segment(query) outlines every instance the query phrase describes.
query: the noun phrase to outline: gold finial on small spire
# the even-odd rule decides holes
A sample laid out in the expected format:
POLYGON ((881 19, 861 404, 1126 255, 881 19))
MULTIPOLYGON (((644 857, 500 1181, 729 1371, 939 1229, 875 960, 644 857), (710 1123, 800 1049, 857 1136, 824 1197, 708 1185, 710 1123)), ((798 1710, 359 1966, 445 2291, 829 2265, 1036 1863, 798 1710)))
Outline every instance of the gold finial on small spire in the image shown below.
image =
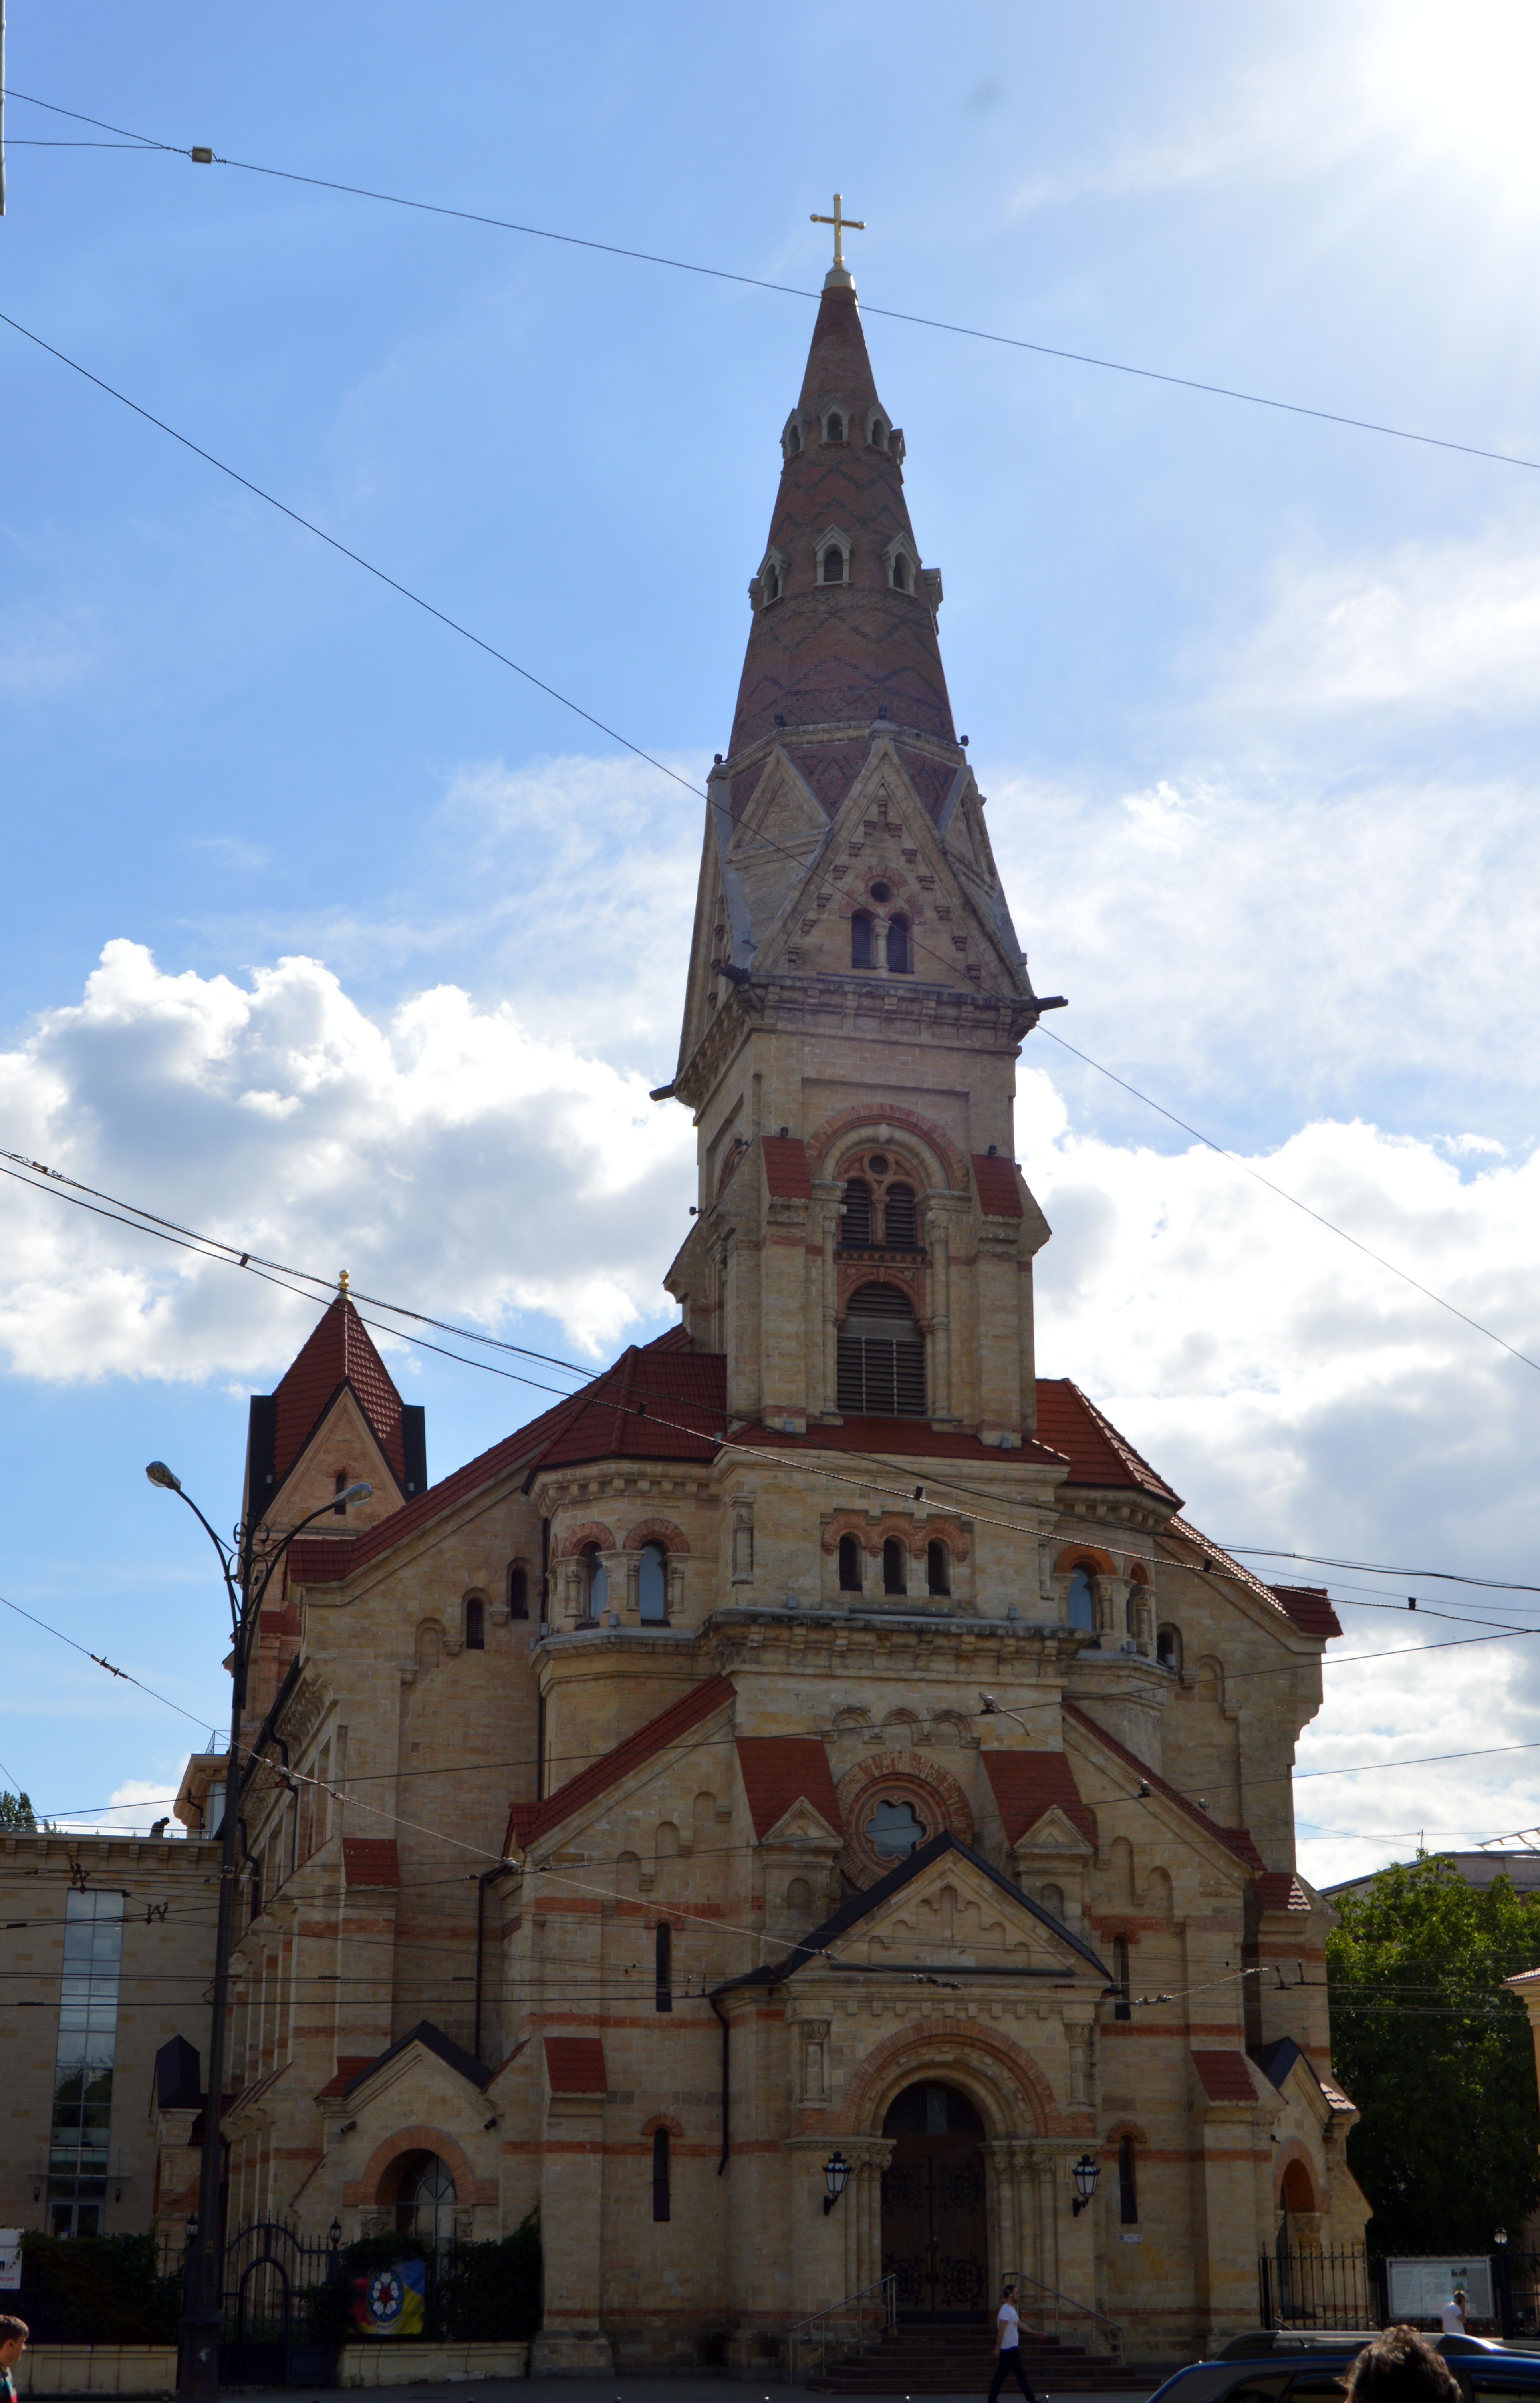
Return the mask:
POLYGON ((349 1295, 350 1279, 348 1271, 344 1269, 340 1271, 338 1285, 339 1296, 345 1298, 349 1295))
POLYGON ((842 195, 836 193, 833 197, 833 215, 827 216, 812 212, 810 221, 832 226, 834 229, 834 264, 825 281, 825 289, 830 285, 850 285, 853 281, 843 259, 842 234, 845 229, 866 229, 866 221, 850 219, 842 213, 842 195))

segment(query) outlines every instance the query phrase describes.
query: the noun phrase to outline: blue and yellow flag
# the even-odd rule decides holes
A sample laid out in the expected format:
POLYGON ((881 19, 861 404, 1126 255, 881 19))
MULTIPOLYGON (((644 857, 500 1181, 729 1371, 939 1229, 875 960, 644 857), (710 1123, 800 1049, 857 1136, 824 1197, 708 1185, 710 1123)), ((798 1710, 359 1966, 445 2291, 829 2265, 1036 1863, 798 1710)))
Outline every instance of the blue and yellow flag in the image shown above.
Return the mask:
POLYGON ((354 2280, 353 2317, 363 2333, 376 2338, 422 2334, 424 2324, 425 2299, 425 2263, 420 2258, 402 2261, 354 2280))

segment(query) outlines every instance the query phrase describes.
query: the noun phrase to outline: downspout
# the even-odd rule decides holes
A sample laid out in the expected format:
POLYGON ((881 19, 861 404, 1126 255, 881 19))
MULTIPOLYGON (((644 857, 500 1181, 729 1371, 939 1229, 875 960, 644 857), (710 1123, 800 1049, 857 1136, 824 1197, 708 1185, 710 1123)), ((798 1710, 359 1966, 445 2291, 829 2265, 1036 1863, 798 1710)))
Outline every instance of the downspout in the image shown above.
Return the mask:
POLYGON ((507 1864, 502 1860, 492 1868, 478 1877, 477 1922, 472 2057, 479 2063, 483 2004, 483 1954, 485 1903, 488 1885, 491 1880, 500 1875, 507 1864))
POLYGON ((730 2024, 725 2012, 719 2006, 715 1992, 711 1992, 707 1997, 722 2029, 720 2116, 722 2147, 716 2174, 720 2177, 728 2169, 730 2150, 729 2112, 730 2024))

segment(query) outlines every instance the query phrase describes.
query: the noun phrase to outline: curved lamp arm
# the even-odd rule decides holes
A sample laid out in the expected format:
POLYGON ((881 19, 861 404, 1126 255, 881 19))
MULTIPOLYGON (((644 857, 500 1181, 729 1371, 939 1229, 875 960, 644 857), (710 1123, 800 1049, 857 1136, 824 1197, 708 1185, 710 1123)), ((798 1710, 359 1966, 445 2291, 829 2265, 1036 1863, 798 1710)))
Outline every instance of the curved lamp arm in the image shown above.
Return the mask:
POLYGON ((239 1586, 235 1575, 235 1558, 169 1466, 160 1460, 146 1465, 146 1476, 155 1487, 175 1493, 192 1511, 215 1548, 230 1604, 233 1633, 238 1644, 244 1625, 264 1598, 278 1563, 296 1537, 316 1520, 350 1504, 369 1499, 373 1490, 366 1481, 358 1481, 309 1514, 284 1535, 265 1561, 261 1580, 254 1596, 250 1591, 250 1549, 248 1540, 239 1586))

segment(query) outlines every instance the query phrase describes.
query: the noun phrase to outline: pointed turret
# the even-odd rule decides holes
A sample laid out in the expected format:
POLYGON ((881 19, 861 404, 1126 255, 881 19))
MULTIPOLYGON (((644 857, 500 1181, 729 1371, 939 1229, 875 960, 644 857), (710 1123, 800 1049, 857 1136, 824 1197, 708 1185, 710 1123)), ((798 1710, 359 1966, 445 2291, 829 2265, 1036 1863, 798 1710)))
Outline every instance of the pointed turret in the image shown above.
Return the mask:
POLYGON ((745 801, 755 762, 745 755, 780 738, 831 816, 846 795, 877 720, 899 734, 919 734, 929 752, 926 800, 936 810, 950 778, 933 754, 937 742, 960 761, 936 633, 940 575, 923 566, 903 493, 904 439, 877 394, 853 286, 839 266, 825 285, 798 403, 782 431, 784 463, 769 545, 750 591, 754 613, 731 741, 731 761, 748 771, 738 802, 745 801))

